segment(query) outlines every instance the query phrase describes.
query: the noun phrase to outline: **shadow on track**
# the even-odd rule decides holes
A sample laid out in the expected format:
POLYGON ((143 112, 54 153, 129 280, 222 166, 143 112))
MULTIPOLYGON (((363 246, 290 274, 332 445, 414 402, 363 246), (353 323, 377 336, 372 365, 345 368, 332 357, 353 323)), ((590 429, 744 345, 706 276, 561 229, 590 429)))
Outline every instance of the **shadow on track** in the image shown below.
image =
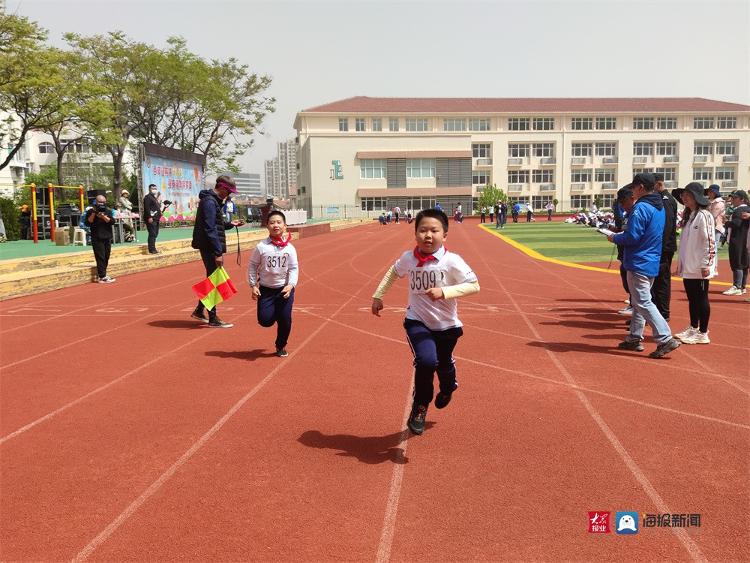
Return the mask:
MULTIPOLYGON (((378 464, 390 461, 396 464, 407 464, 409 458, 405 456, 402 448, 398 447, 402 439, 403 431, 401 431, 384 436, 363 437, 344 434, 327 435, 315 430, 310 430, 305 432, 298 438, 298 442, 308 447, 323 449, 339 450, 338 456, 351 457, 356 457, 360 462, 368 464, 378 464)), ((426 429, 431 428, 435 423, 427 420, 426 429)), ((415 436, 411 433, 407 432, 407 440, 415 436)))
POLYGON ((250 361, 254 361, 260 358, 275 357, 275 353, 262 349, 255 349, 253 350, 227 351, 219 350, 221 351, 206 351, 204 355, 209 356, 223 358, 232 358, 250 361))

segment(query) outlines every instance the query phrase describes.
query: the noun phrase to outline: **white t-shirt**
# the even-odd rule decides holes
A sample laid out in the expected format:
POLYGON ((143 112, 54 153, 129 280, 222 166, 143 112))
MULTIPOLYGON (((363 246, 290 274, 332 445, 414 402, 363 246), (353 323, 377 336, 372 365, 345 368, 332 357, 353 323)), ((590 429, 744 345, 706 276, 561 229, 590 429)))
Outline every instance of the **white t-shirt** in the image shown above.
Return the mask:
POLYGON ((291 243, 282 248, 272 244, 269 237, 257 244, 252 254, 248 270, 248 281, 251 286, 260 285, 271 288, 279 288, 288 285, 296 286, 298 282, 298 262, 296 250, 291 243))
POLYGON ((432 255, 438 260, 431 260, 421 267, 417 267, 418 262, 412 251, 405 252, 394 264, 395 271, 399 278, 408 277, 409 289, 409 299, 406 318, 419 321, 432 330, 440 331, 463 326, 457 315, 457 299, 442 299, 434 301, 426 294, 426 290, 436 287, 443 287, 478 281, 475 274, 462 258, 458 255, 447 251, 444 246, 432 255))

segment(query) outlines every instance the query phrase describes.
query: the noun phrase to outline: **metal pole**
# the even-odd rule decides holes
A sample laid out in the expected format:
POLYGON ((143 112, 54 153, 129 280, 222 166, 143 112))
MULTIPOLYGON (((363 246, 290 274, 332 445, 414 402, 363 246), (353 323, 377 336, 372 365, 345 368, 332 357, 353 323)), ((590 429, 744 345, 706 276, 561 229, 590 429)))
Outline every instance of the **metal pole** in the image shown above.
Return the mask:
POLYGON ((55 232, 54 209, 54 205, 53 184, 48 182, 48 194, 50 218, 50 232, 51 242, 55 244, 55 232))
POLYGON ((31 190, 32 205, 33 219, 32 229, 33 233, 33 240, 35 244, 38 244, 38 235, 37 212, 36 189, 36 184, 30 184, 31 190))

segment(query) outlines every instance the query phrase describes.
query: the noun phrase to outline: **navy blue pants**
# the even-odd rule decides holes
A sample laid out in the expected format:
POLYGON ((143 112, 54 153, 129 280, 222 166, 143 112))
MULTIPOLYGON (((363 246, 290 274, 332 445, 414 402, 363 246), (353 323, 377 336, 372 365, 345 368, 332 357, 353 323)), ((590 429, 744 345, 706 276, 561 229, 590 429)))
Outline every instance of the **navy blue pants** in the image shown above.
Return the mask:
POLYGON ((259 286, 261 294, 258 300, 257 318, 260 325, 264 327, 271 327, 275 322, 277 325, 277 337, 275 343, 277 349, 284 348, 287 344, 292 325, 292 311, 294 299, 295 289, 293 288, 290 294, 289 298, 284 298, 281 293, 283 288, 271 288, 259 286))
POLYGON ((452 354, 458 340, 463 334, 462 328, 458 327, 442 331, 432 331, 419 321, 408 319, 403 323, 414 357, 415 376, 414 399, 414 404, 427 406, 431 403, 434 395, 433 380, 434 373, 437 371, 439 381, 440 391, 444 393, 449 393, 453 391, 456 385, 456 371, 452 354))

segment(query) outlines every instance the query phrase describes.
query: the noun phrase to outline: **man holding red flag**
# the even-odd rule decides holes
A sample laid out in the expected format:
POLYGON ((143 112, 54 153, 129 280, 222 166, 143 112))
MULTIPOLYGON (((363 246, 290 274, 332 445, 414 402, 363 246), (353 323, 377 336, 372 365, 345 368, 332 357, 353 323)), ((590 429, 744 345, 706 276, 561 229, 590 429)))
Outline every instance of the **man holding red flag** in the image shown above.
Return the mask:
MULTIPOLYGON (((222 175, 217 178, 214 189, 202 190, 199 194, 199 201, 193 234, 192 247, 199 250, 205 267, 207 279, 211 277, 216 269, 223 267, 223 255, 226 251, 226 239, 225 230, 244 225, 244 221, 238 220, 226 222, 222 210, 223 201, 231 194, 238 193, 235 183, 231 177, 226 175, 222 175)), ((230 328, 234 325, 223 321, 218 318, 216 306, 208 310, 208 319, 204 316, 205 304, 200 300, 191 317, 215 328, 230 328)))

